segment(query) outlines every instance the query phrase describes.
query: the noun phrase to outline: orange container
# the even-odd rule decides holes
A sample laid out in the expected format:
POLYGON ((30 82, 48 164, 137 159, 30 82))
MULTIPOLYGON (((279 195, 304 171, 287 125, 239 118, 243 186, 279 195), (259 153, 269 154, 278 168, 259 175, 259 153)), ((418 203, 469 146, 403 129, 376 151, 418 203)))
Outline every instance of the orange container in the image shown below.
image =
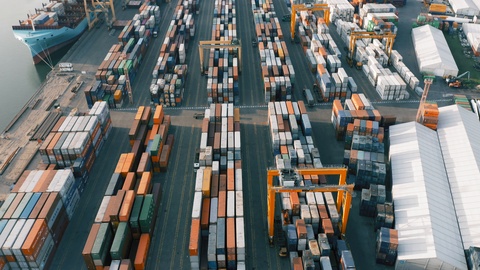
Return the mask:
POLYGON ((218 201, 218 207, 217 215, 220 219, 221 218, 226 216, 226 191, 222 191, 224 190, 220 191, 219 190, 218 201))
POLYGON ((133 172, 128 172, 123 185, 122 190, 134 190, 136 185, 136 174, 133 172))
POLYGON ((21 175, 14 186, 11 191, 13 193, 17 193, 20 188, 23 184, 30 173, 32 171, 28 170, 25 170, 21 175))
POLYGON ((364 105, 362 101, 361 100, 359 95, 355 93, 356 94, 352 94, 351 99, 352 102, 357 110, 364 110, 364 105))
POLYGON ((91 256, 91 251, 95 241, 98 232, 100 227, 100 223, 94 223, 91 228, 90 232, 87 238, 85 245, 83 249, 82 254, 83 257, 88 270, 93 270, 95 269, 95 265, 92 257, 91 256))
POLYGON ((42 175, 40 179, 35 186, 32 191, 33 192, 45 192, 49 185, 53 179, 56 173, 56 170, 46 170, 42 175))
POLYGON ((135 191, 133 190, 129 190, 127 191, 126 192, 123 201, 123 203, 121 207, 118 215, 119 217, 119 221, 122 222, 128 222, 130 217, 131 212, 135 198, 135 191))
POLYGON ((201 220, 201 229, 204 230, 208 230, 209 226, 209 222, 210 204, 210 198, 203 198, 202 207, 201 220))
POLYGON ((157 136, 159 129, 160 125, 158 124, 153 124, 152 129, 150 131, 150 135, 148 136, 147 137, 148 140, 153 140, 156 134, 157 136))
POLYGON ((294 257, 292 263, 293 261, 293 270, 303 270, 304 268, 303 269, 302 259, 299 257, 294 257))
MULTIPOLYGON (((227 222, 226 232, 227 256, 235 256, 236 254, 236 242, 235 223, 235 218, 231 217, 232 218, 227 218, 226 222, 227 222)), ((232 258, 233 261, 236 258, 232 258)))
POLYGON ((122 171, 126 158, 127 154, 126 153, 122 153, 124 154, 121 154, 118 160, 116 167, 114 171, 116 173, 122 173, 122 171))
POLYGON ((124 178, 127 176, 128 172, 132 171, 134 162, 134 157, 135 157, 134 153, 127 153, 125 157, 125 161, 123 165, 121 170, 121 174, 124 178))
POLYGON ((299 108, 300 113, 302 114, 306 114, 307 112, 304 102, 301 100, 300 99, 297 103, 297 104, 299 108))
POLYGON ((45 240, 49 233, 47 224, 44 219, 37 219, 31 229, 30 232, 24 242, 21 249, 24 256, 27 261, 35 261, 38 256, 40 251, 43 246, 45 240))
POLYGON ((199 251, 200 239, 200 220, 198 219, 192 219, 190 234, 189 251, 189 255, 192 256, 200 256, 199 251))
POLYGON ((235 189, 235 178, 234 169, 232 168, 228 168, 227 171, 227 191, 234 191, 235 189))
POLYGON ((211 189, 211 185, 212 172, 212 168, 210 167, 206 167, 203 172, 202 191, 202 195, 206 197, 210 197, 211 189))
POLYGON ((28 218, 32 219, 36 219, 38 216, 49 196, 49 193, 44 192, 40 197, 37 202, 35 206, 31 212, 28 218))
POLYGON ((121 262, 119 269, 120 270, 130 270, 132 269, 132 265, 130 259, 123 259, 121 262))
POLYGON ((340 100, 336 99, 333 101, 333 105, 332 109, 334 113, 335 116, 338 116, 338 112, 342 110, 343 110, 343 108, 340 100))
POLYGON ((292 208, 293 215, 299 215, 300 211, 300 204, 298 196, 298 193, 294 192, 290 192, 290 201, 292 208))
POLYGON ((151 172, 144 172, 140 180, 137 190, 137 195, 145 195, 150 193, 151 191, 152 183, 151 185, 151 180, 152 176, 151 172))
POLYGON ((153 120, 154 124, 161 124, 163 121, 164 116, 163 105, 157 105, 153 116, 153 120))
POLYGON ((139 120, 139 122, 142 118, 143 111, 145 108, 145 106, 139 106, 137 110, 137 113, 135 114, 135 118, 132 119, 139 120))
POLYGON ((145 233, 141 234, 139 242, 137 251, 135 256, 134 265, 134 269, 137 270, 141 270, 145 269, 146 260, 148 253, 148 252, 150 245, 150 236, 148 233, 145 233))

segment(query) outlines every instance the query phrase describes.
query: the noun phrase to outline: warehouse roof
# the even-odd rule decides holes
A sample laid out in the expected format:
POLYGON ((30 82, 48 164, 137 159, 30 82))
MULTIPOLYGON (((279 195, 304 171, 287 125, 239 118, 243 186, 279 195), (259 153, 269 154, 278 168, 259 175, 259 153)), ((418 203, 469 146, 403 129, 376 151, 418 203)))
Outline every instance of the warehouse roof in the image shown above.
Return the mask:
POLYGON ((458 75, 458 69, 442 31, 429 25, 426 25, 418 27, 412 29, 412 38, 414 45, 415 52, 420 71, 420 72, 425 73, 433 74, 444 77, 449 75, 456 76, 458 75))
POLYGON ((479 10, 479 6, 477 5, 476 1, 472 0, 449 0, 450 5, 451 5, 454 12, 459 14, 466 15, 470 15, 472 16, 478 14, 479 10))
POLYGON ((480 122, 475 114, 456 105, 439 108, 438 135, 443 155, 444 162, 450 185, 452 195, 456 210, 459 225, 464 244, 464 248, 467 249, 471 246, 480 246, 480 174, 480 122))
POLYGON ((449 191, 449 185, 438 139, 434 131, 415 122, 410 122, 390 127, 390 160, 392 168, 392 195, 395 206, 395 226, 398 231, 398 261, 416 260, 440 261, 444 266, 448 265, 462 269, 467 268, 451 193, 449 191))

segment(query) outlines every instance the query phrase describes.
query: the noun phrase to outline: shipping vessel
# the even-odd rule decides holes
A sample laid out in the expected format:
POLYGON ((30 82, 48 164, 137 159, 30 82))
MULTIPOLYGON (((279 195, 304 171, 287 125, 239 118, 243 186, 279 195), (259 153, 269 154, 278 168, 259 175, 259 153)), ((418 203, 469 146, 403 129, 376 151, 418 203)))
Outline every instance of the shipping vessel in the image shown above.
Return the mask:
POLYGON ((88 25, 85 11, 83 1, 79 0, 68 0, 63 1, 57 0, 52 0, 47 4, 43 4, 42 9, 35 9, 35 14, 27 16, 27 20, 20 20, 18 25, 12 26, 15 37, 29 47, 35 65, 41 62, 49 63, 50 55, 54 52, 69 44, 76 41, 86 29, 88 25))

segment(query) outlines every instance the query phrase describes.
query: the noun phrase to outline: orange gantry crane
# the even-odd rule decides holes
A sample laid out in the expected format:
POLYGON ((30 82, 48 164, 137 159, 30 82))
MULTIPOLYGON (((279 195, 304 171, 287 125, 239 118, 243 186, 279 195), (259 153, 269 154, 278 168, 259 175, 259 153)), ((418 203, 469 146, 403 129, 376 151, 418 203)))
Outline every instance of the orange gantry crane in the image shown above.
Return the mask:
POLYGON ((296 15, 297 11, 323 11, 324 13, 323 18, 324 16, 325 22, 329 26, 330 10, 327 4, 293 4, 291 7, 292 12, 291 15, 291 38, 293 41, 295 37, 296 15))
POLYGON ((275 206, 276 194, 286 192, 337 192, 337 199, 336 204, 337 210, 341 215, 341 221, 339 224, 339 228, 342 235, 345 235, 346 230, 353 192, 353 185, 346 185, 347 172, 347 168, 343 167, 326 167, 324 168, 313 168, 289 170, 283 170, 271 169, 267 171, 267 204, 268 231, 270 244, 272 245, 274 240, 274 226, 275 206), (307 186, 274 186, 273 181, 274 177, 290 177, 297 178, 301 175, 339 175, 339 185, 318 185, 306 187, 307 186))

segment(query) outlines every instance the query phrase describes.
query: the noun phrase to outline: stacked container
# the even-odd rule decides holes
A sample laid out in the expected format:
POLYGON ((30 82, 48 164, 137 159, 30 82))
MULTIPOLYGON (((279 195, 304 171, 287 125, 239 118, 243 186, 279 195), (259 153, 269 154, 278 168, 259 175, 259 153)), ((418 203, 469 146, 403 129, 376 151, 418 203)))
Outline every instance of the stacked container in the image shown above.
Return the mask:
POLYGON ((173 147, 174 139, 173 135, 168 135, 171 120, 169 115, 164 115, 163 105, 157 105, 153 114, 150 107, 144 106, 139 107, 131 126, 129 133, 130 144, 135 152, 139 154, 136 155, 137 164, 140 159, 140 155, 143 150, 149 153, 149 158, 154 172, 158 172, 165 171, 167 167, 172 147, 173 147), (150 129, 148 128, 149 122, 153 115, 153 124, 150 129))
POLYGON ((240 111, 231 104, 211 104, 209 109, 205 109, 205 116, 203 120, 199 160, 200 166, 196 174, 189 249, 191 269, 200 269, 201 254, 207 254, 208 269, 220 269, 224 268, 233 269, 244 267, 245 259, 245 245, 243 199, 240 130, 240 111))
POLYGON ((382 227, 377 233, 376 252, 376 263, 391 266, 395 265, 396 257, 397 259, 398 239, 398 231, 394 229, 386 228, 382 227))
POLYGON ((73 173, 70 169, 56 170, 52 167, 47 170, 38 170, 24 171, 3 204, 0 208, 0 245, 2 252, 0 259, 6 269, 39 269, 47 268, 51 261, 67 227, 75 212, 78 202, 83 191, 80 186, 84 185, 82 178, 75 178, 73 173))
POLYGON ((390 61, 393 66, 397 71, 397 72, 404 80, 410 87, 411 89, 415 90, 415 88, 419 85, 419 81, 418 79, 403 62, 403 57, 396 50, 392 50, 391 56, 390 57, 390 61))
POLYGON ((84 116, 61 116, 49 134, 42 143, 39 150, 43 164, 54 164, 60 168, 72 167, 76 177, 84 177, 90 170, 103 145, 109 134, 112 127, 109 109, 106 102, 96 102, 88 114, 84 116))
POLYGON ((344 20, 347 21, 352 21, 353 19, 354 12, 354 8, 350 2, 346 0, 327 0, 326 2, 328 5, 330 9, 330 22, 334 22, 338 19, 344 20))
MULTIPOLYGON (((210 49, 208 58, 207 81, 207 100, 209 104, 214 103, 233 103, 235 99, 238 99, 238 80, 239 68, 238 53, 237 49, 210 49)), ((236 20, 236 14, 235 1, 221 1, 217 0, 215 3, 211 39, 216 41, 225 40, 232 41, 237 39, 236 20)))
MULTIPOLYGON (((327 267, 332 267, 328 258, 331 250, 330 246, 335 243, 339 233, 338 228, 340 217, 333 194, 329 192, 291 192, 281 193, 282 217, 282 228, 285 232, 287 245, 292 265, 303 265, 303 267, 311 267, 317 262, 327 267)), ((268 103, 268 115, 276 169, 313 168, 322 168, 319 152, 313 143, 311 124, 303 102, 285 102, 268 103)), ((280 177, 278 185, 290 187, 299 186, 310 186, 328 183, 324 175, 296 175, 295 178, 280 177)))
MULTIPOLYGON (((132 147, 131 152, 121 154, 114 171, 111 176, 82 253, 87 269, 97 269, 105 266, 116 267, 120 265, 137 269, 145 269, 146 261, 151 239, 155 226, 156 217, 159 207, 162 189, 159 183, 154 183, 153 177, 155 172, 160 171, 160 164, 151 155, 154 141, 162 142, 163 150, 167 147, 169 140, 173 145, 173 134, 164 140, 167 131, 158 132, 161 130, 167 130, 170 123, 169 116, 163 114, 162 106, 157 106, 154 113, 149 107, 142 106, 138 108, 131 128, 139 126, 130 141, 132 147), (154 125, 149 128, 151 121, 154 125), (162 139, 156 139, 160 135, 162 139), (133 257, 130 256, 134 250, 133 257), (129 258, 133 258, 132 262, 129 258)), ((156 146, 155 156, 161 160, 163 151, 156 146)))
POLYGON ((254 16, 255 32, 255 37, 258 43, 258 48, 260 56, 262 73, 265 95, 265 102, 280 100, 290 100, 292 97, 292 89, 295 82, 295 72, 292 64, 290 58, 286 44, 283 39, 283 33, 281 29, 279 20, 276 16, 273 3, 268 1, 260 0, 252 2, 252 11, 254 16))
POLYGON ((361 197, 360 210, 359 212, 361 216, 371 217, 375 217, 377 209, 377 204, 384 204, 386 200, 386 189, 385 185, 378 185, 370 184, 370 187, 367 189, 362 189, 361 197))
POLYGON ((195 11, 198 7, 195 0, 183 0, 178 3, 173 12, 172 18, 168 27, 167 32, 159 52, 156 64, 152 72, 152 80, 149 91, 150 91, 151 101, 155 104, 160 104, 166 106, 177 106, 181 104, 183 96, 185 81, 189 67, 185 63, 190 39, 195 35, 194 15, 195 11))
POLYGON ((380 229, 382 227, 389 228, 393 228, 394 222, 394 216, 393 205, 394 204, 387 202, 383 204, 377 204, 375 217, 374 228, 376 230, 380 229))
MULTIPOLYGON (((373 107, 368 99, 362 94, 352 94, 351 99, 345 99, 345 106, 342 106, 341 100, 334 100, 332 110, 331 121, 335 130, 337 140, 344 140, 347 133, 347 141, 350 141, 349 137, 353 136, 353 132, 355 129, 355 123, 357 123, 357 127, 359 130, 361 122, 355 122, 355 119, 362 120, 369 120, 371 124, 371 129, 370 134, 363 134, 366 135, 376 135, 382 143, 384 135, 382 127, 382 115, 373 107), (375 124, 375 131, 373 121, 379 122, 379 125, 375 124)), ((365 123, 365 130, 366 128, 366 122, 365 123)))
POLYGON ((87 105, 91 107, 95 101, 107 101, 109 108, 114 108, 121 107, 130 94, 127 85, 133 83, 139 66, 143 62, 143 58, 147 50, 153 28, 158 24, 160 17, 160 10, 158 6, 154 5, 144 5, 139 9, 139 13, 134 16, 132 20, 128 21, 118 36, 118 44, 112 45, 109 51, 100 65, 95 75, 96 81, 92 86, 87 88, 84 92, 86 97, 87 105))
POLYGON ((439 114, 438 105, 435 103, 424 103, 421 109, 420 119, 420 123, 425 126, 431 129, 435 130, 437 129, 438 119, 439 114))

